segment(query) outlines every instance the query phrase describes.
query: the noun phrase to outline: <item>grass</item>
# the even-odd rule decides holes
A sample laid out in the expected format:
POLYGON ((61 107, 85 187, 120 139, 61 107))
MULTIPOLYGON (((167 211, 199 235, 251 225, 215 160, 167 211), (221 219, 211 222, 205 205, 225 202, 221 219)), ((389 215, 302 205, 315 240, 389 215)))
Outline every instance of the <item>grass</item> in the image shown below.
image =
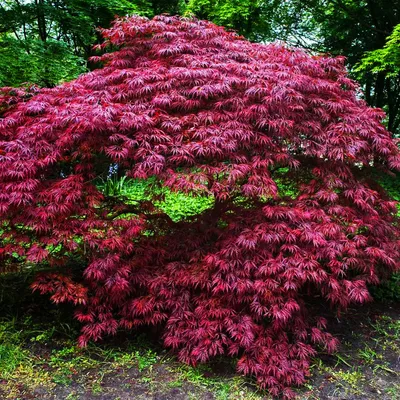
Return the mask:
POLYGON ((395 384, 394 386, 390 387, 385 390, 385 393, 391 397, 391 400, 398 400, 400 397, 400 384, 395 384))
MULTIPOLYGON (((39 399, 55 398, 77 400, 93 397, 116 399, 124 392, 132 393, 132 398, 140 400, 170 393, 180 399, 204 399, 209 397, 218 400, 255 400, 268 399, 265 393, 258 391, 254 383, 250 380, 235 374, 234 360, 222 358, 211 364, 192 367, 179 363, 145 332, 134 335, 124 334, 103 344, 90 344, 85 350, 76 346, 78 327, 74 321, 69 321, 67 311, 48 305, 45 310, 42 306, 15 313, 19 318, 3 318, 0 323, 0 399, 22 399, 37 395, 39 399)), ((359 332, 350 333, 342 340, 343 346, 336 356, 322 356, 314 360, 311 379, 304 388, 298 390, 299 398, 306 400, 321 399, 325 389, 332 395, 346 398, 353 395, 365 399, 381 398, 367 393, 374 384, 385 399, 397 399, 400 392, 399 381, 399 372, 389 355, 400 357, 400 315, 379 314, 373 318, 367 317, 361 320, 359 332), (384 386, 378 386, 383 380, 384 386)))
POLYGON ((337 381, 339 386, 344 387, 346 394, 359 394, 363 392, 360 389, 360 382, 366 379, 364 375, 360 370, 356 370, 345 371, 341 369, 340 370, 332 372, 332 377, 337 381))
POLYGON ((382 359, 383 357, 381 353, 380 355, 377 351, 366 344, 363 349, 359 349, 358 354, 360 359, 364 361, 365 364, 370 365, 374 364, 378 359, 382 359))
MULTIPOLYGON (((254 387, 246 388, 246 381, 233 375, 228 377, 215 375, 208 366, 190 367, 179 363, 144 334, 133 337, 128 335, 101 345, 91 343, 85 350, 76 346, 76 338, 79 333, 75 321, 67 321, 67 314, 49 305, 49 309, 34 318, 30 315, 22 315, 18 318, 3 318, 0 322, 0 392, 0 398, 11 399, 25 398, 41 390, 47 393, 54 393, 61 390, 69 390, 68 397, 59 398, 82 399, 82 392, 99 397, 104 391, 105 380, 121 377, 121 388, 124 384, 131 391, 132 387, 143 386, 148 391, 179 389, 185 391, 189 387, 194 396, 200 396, 205 392, 212 392, 216 399, 242 399, 251 400, 262 399, 261 395, 256 394, 254 387), (70 391, 70 387, 79 385, 80 391, 70 391)), ((35 314, 40 310, 34 309, 35 314)))

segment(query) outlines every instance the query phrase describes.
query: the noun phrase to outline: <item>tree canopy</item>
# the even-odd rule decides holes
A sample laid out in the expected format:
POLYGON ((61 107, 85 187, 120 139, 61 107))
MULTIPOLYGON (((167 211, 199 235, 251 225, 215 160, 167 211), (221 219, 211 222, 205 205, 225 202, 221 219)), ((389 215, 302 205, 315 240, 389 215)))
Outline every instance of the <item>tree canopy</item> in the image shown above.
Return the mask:
POLYGON ((287 1, 269 0, 264 1, 254 0, 172 0, 111 1, 97 0, 31 0, 22 2, 18 0, 0 0, 0 86, 17 86, 26 82, 48 87, 74 78, 86 69, 86 63, 91 54, 91 45, 102 39, 94 32, 97 26, 107 27, 115 15, 127 15, 136 14, 148 16, 164 13, 196 16, 237 31, 252 41, 261 42, 279 40, 308 49, 313 52, 323 52, 334 55, 343 55, 347 57, 347 66, 353 77, 360 81, 366 101, 371 105, 384 109, 388 115, 386 123, 390 131, 397 135, 399 130, 400 113, 395 100, 400 97, 398 79, 392 74, 387 75, 384 70, 368 71, 364 68, 355 69, 366 53, 383 48, 387 38, 400 22, 400 0, 327 0, 291 0, 287 1))
MULTIPOLYGON (((323 52, 335 55, 343 55, 347 57, 347 65, 353 76, 358 79, 362 85, 366 101, 372 106, 384 108, 388 115, 387 126, 394 133, 398 133, 400 117, 399 109, 395 103, 400 96, 399 79, 391 74, 387 75, 386 69, 374 70, 372 74, 364 68, 354 70, 366 53, 383 48, 387 38, 400 22, 400 1, 384 0, 332 0, 324 1, 320 0, 262 1, 236 1, 190 0, 186 9, 201 17, 209 19, 219 24, 234 28, 252 40, 258 41, 279 39, 318 52, 323 52)), ((387 52, 393 48, 386 48, 387 52)))
POLYGON ((367 284, 373 285, 398 268, 400 258, 397 207, 371 175, 371 170, 400 170, 400 154, 396 144, 381 123, 384 113, 368 107, 358 95, 357 84, 348 77, 343 57, 311 56, 303 51, 272 44, 256 44, 211 23, 194 19, 160 16, 150 20, 142 17, 118 19, 110 29, 101 30, 105 41, 96 48, 107 52, 91 59, 102 67, 55 88, 26 91, 3 89, 0 128, 0 238, 4 244, 0 254, 4 266, 22 263, 52 268, 52 272, 39 276, 33 287, 43 293, 51 293, 53 301, 71 301, 79 306, 76 316, 84 325, 80 341, 82 345, 122 329, 152 324, 162 329, 165 346, 174 348, 182 361, 195 364, 222 354, 238 356, 238 371, 255 376, 261 387, 268 388, 272 394, 291 398, 290 386, 303 383, 308 373, 310 358, 319 347, 333 352, 338 342, 326 330, 326 321, 309 309, 309 299, 316 296, 339 310, 370 299, 367 284), (95 183, 117 164, 120 174, 140 179, 153 178, 154 185, 213 199, 200 214, 177 222, 172 220, 158 205, 159 195, 139 202, 103 193, 95 183), (70 276, 66 266, 71 258, 85 266, 80 275, 70 276), (279 189, 278 181, 291 181, 291 193, 279 189))
MULTIPOLYGON (((366 52, 383 48, 387 38, 393 31, 396 25, 400 24, 400 1, 381 0, 353 1, 331 0, 325 8, 325 2, 305 2, 312 10, 313 16, 316 20, 320 28, 321 41, 325 50, 335 55, 340 54, 347 56, 350 69, 353 73, 355 67, 361 60, 366 52)), ((382 71, 378 73, 371 73, 367 71, 361 74, 359 69, 355 75, 363 86, 366 101, 372 106, 384 108, 388 115, 387 123, 389 129, 394 133, 398 132, 400 117, 399 109, 392 104, 400 97, 400 86, 397 78, 382 71)))
POLYGON ((130 14, 153 15, 159 12, 177 12, 177 2, 171 1, 160 1, 98 0, 29 0, 25 1, 13 0, 0 0, 0 86, 17 86, 23 83, 29 83, 50 87, 62 82, 70 80, 86 70, 86 62, 91 53, 92 46, 100 38, 96 31, 97 27, 108 27, 116 15, 126 15, 130 14))
POLYGON ((387 123, 389 128, 398 135, 400 124, 400 23, 394 29, 392 34, 387 38, 387 42, 383 48, 375 50, 365 53, 355 70, 361 75, 361 80, 366 75, 369 80, 373 77, 377 80, 379 76, 384 76, 385 90, 383 95, 384 107, 388 115, 387 123))

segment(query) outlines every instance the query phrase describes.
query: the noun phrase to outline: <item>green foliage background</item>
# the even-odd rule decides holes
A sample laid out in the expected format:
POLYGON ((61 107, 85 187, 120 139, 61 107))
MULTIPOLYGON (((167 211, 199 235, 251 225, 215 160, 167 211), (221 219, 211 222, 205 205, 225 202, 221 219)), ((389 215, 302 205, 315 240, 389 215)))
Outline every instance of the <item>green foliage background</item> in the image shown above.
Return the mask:
POLYGON ((314 53, 319 52, 347 56, 349 73, 360 82, 365 100, 372 106, 383 108, 389 114, 385 122, 394 135, 400 134, 400 52, 399 48, 400 24, 400 0, 178 0, 0 0, 0 86, 17 86, 27 82, 50 87, 72 79, 94 66, 86 63, 92 52, 92 45, 102 40, 95 27, 108 27, 115 16, 138 14, 150 17, 161 13, 178 14, 187 16, 194 15, 233 29, 253 41, 264 42, 279 40, 305 48, 314 53))
POLYGON ((41 86, 46 86, 46 83, 57 84, 71 79, 86 71, 86 63, 84 59, 74 54, 66 43, 54 40, 48 41, 46 45, 40 40, 34 39, 22 43, 10 35, 0 37, 0 86, 18 86, 24 83, 35 83, 41 86), (26 52, 29 47, 29 53, 26 52))
POLYGON ((213 197, 197 196, 176 192, 172 192, 166 188, 161 187, 154 179, 140 180, 135 180, 127 178, 126 176, 119 178, 115 175, 98 184, 100 190, 107 196, 112 196, 116 198, 125 198, 127 202, 135 204, 140 201, 147 200, 152 200, 156 198, 154 205, 164 212, 175 222, 202 213, 203 211, 212 207, 214 203, 213 197))

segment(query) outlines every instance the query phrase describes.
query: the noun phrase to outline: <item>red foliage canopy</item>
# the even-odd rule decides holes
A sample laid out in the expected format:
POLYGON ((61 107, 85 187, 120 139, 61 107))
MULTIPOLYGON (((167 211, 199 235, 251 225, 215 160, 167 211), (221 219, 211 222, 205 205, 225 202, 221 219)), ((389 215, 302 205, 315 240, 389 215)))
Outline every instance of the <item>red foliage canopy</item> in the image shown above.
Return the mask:
POLYGON ((104 66, 59 87, 42 90, 29 100, 6 92, 1 105, 17 103, 0 118, 0 185, 1 257, 3 265, 19 261, 62 267, 71 256, 80 258, 87 266, 79 283, 56 272, 38 277, 34 289, 52 293, 54 301, 71 301, 81 304, 76 317, 84 323, 80 344, 117 332, 118 327, 130 328, 146 324, 163 326, 165 345, 177 349, 180 359, 192 364, 220 354, 239 355, 238 370, 256 376, 260 385, 275 395, 291 396, 289 386, 304 383, 309 358, 319 344, 332 352, 338 342, 324 330, 326 321, 306 312, 307 296, 319 296, 340 309, 370 299, 366 284, 377 284, 382 275, 399 268, 399 235, 395 204, 371 177, 370 168, 400 169, 399 149, 381 123, 383 112, 370 108, 359 98, 356 84, 347 77, 343 58, 313 57, 302 51, 275 45, 254 44, 206 21, 163 16, 150 20, 138 17, 117 20, 111 29, 102 31, 106 43, 99 47, 114 50, 93 59, 104 66), (136 204, 103 195, 93 182, 113 164, 129 176, 137 178, 155 177, 161 184, 175 190, 214 196, 214 207, 190 220, 174 223, 149 200, 136 204), (278 182, 291 182, 292 195, 280 190, 278 182))

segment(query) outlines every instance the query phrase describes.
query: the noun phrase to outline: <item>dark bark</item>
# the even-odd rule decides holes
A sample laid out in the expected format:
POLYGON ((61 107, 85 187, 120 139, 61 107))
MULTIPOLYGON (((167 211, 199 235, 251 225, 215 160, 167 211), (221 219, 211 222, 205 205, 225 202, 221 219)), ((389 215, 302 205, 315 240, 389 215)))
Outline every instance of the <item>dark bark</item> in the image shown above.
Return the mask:
POLYGON ((374 97, 372 105, 376 107, 382 108, 385 104, 384 100, 385 80, 385 73, 379 73, 377 76, 375 83, 374 93, 374 97))
POLYGON ((35 0, 36 7, 37 11, 37 15, 38 31, 40 39, 44 42, 48 41, 47 40, 47 34, 45 17, 44 10, 44 5, 43 0, 35 0))

